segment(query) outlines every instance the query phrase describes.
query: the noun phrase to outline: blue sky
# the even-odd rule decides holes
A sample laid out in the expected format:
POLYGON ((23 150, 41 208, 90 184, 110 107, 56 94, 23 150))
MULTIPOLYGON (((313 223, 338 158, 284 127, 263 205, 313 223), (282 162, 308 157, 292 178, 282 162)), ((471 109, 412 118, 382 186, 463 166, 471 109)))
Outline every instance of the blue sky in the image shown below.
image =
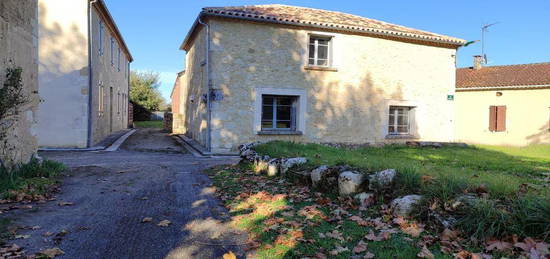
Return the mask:
MULTIPOLYGON (((273 1, 192 0, 105 0, 135 60, 132 64, 133 70, 152 70, 160 73, 162 84, 160 90, 167 101, 177 73, 183 69, 185 52, 178 49, 201 8, 207 6, 220 6, 266 4, 276 3, 339 11, 433 32, 469 40, 479 40, 481 36, 481 25, 495 22, 500 22, 489 29, 486 41, 486 51, 490 65, 495 65, 529 63, 550 61, 550 0, 521 1, 495 0, 464 0, 460 1, 430 0, 404 1, 330 0, 307 1, 303 0, 273 1)), ((471 66, 472 56, 481 52, 481 45, 477 43, 458 50, 458 67, 471 66)))

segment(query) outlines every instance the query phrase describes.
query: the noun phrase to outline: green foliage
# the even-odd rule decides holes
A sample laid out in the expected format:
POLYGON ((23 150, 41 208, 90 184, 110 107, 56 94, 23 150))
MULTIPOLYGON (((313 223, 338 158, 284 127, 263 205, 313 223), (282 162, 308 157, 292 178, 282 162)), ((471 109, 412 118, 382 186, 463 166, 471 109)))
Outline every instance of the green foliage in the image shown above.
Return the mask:
POLYGON ((0 169, 0 198, 8 198, 9 196, 8 192, 11 190, 16 190, 25 189, 28 185, 32 185, 39 193, 45 191, 45 186, 56 182, 52 179, 65 169, 65 166, 61 163, 49 160, 45 160, 41 163, 34 159, 28 163, 23 165, 18 168, 12 170, 4 169, 0 169))
POLYGON ((135 121, 134 124, 139 128, 163 128, 163 121, 159 121, 161 120, 157 121, 135 121))
POLYGON ((160 93, 158 89, 160 85, 160 77, 159 73, 152 72, 148 71, 131 71, 130 78, 130 99, 133 103, 138 105, 149 111, 157 111, 164 107, 165 102, 160 93))

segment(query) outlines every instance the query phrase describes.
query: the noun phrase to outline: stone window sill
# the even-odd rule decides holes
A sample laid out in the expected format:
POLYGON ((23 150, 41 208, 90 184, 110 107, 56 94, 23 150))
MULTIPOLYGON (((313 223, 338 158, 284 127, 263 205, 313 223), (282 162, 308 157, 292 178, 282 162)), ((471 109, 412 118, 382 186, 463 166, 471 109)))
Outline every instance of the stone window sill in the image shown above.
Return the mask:
POLYGON ((384 137, 387 139, 418 139, 418 137, 413 135, 407 134, 389 134, 384 137))
POLYGON ((337 72, 338 70, 337 68, 333 67, 314 66, 307 65, 309 66, 304 66, 304 69, 307 70, 313 70, 324 71, 328 71, 337 72))
POLYGON ((259 135, 301 135, 304 134, 300 131, 281 130, 264 130, 256 132, 259 135))

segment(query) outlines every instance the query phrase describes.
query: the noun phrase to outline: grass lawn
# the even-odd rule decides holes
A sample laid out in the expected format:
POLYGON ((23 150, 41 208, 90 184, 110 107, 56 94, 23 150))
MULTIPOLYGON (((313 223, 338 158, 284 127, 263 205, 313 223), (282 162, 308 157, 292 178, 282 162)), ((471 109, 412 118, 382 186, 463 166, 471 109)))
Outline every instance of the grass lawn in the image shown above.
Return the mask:
POLYGON ((377 203, 367 209, 358 208, 350 198, 338 197, 334 192, 321 193, 281 177, 272 178, 255 174, 250 164, 212 169, 208 172, 218 189, 218 193, 232 214, 232 222, 236 227, 246 230, 251 234, 252 246, 260 258, 291 258, 310 257, 347 258, 354 256, 369 258, 372 253, 377 258, 415 258, 424 246, 437 258, 454 258, 453 253, 488 253, 499 258, 503 256, 517 257, 523 250, 512 246, 526 237, 532 237, 539 241, 550 239, 550 191, 543 175, 550 172, 549 146, 536 146, 524 148, 510 148, 486 146, 467 147, 417 148, 401 146, 371 147, 349 150, 313 144, 301 144, 277 141, 255 147, 259 154, 274 157, 308 157, 308 163, 296 170, 309 170, 321 165, 348 165, 364 173, 370 173, 394 167, 398 173, 395 185, 386 193, 377 196, 377 203), (423 203, 417 210, 413 218, 406 220, 392 216, 385 204, 394 198, 405 194, 422 194, 425 198, 423 203), (446 216, 451 215, 457 219, 457 223, 447 232, 436 226, 428 215, 434 211, 446 216), (473 206, 455 210, 449 207, 464 193, 470 193, 482 198, 473 206), (512 245, 504 248, 494 249, 487 246, 491 237, 512 245), (458 236, 447 234, 456 232, 458 236))
POLYGON ((163 128, 163 121, 161 120, 156 120, 154 121, 135 121, 134 123, 137 128, 163 128))

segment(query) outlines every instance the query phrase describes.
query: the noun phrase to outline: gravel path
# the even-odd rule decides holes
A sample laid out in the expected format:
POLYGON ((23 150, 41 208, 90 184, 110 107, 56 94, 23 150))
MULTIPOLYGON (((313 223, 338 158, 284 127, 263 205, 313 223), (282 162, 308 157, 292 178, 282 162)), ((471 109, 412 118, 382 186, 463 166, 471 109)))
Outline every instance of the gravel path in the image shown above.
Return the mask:
POLYGON ((211 180, 200 171, 214 165, 234 163, 237 159, 227 158, 197 158, 183 152, 169 136, 153 129, 141 129, 129 138, 118 152, 46 152, 41 154, 43 157, 65 163, 71 169, 63 179, 61 189, 55 200, 44 204, 35 204, 32 210, 12 210, 7 216, 13 219, 15 224, 21 226, 41 226, 36 230, 20 230, 17 234, 30 235, 28 239, 18 239, 13 241, 31 253, 47 248, 58 247, 66 253, 58 258, 220 258, 225 252, 232 251, 242 257, 246 234, 238 232, 225 224, 224 220, 228 217, 227 212, 212 195, 211 180), (156 225, 164 219, 172 222, 169 226, 163 227, 156 225), (144 217, 152 217, 152 222, 142 223, 144 217), (73 205, 59 206, 61 201, 74 203, 73 205), (67 234, 55 235, 65 230, 67 234))

